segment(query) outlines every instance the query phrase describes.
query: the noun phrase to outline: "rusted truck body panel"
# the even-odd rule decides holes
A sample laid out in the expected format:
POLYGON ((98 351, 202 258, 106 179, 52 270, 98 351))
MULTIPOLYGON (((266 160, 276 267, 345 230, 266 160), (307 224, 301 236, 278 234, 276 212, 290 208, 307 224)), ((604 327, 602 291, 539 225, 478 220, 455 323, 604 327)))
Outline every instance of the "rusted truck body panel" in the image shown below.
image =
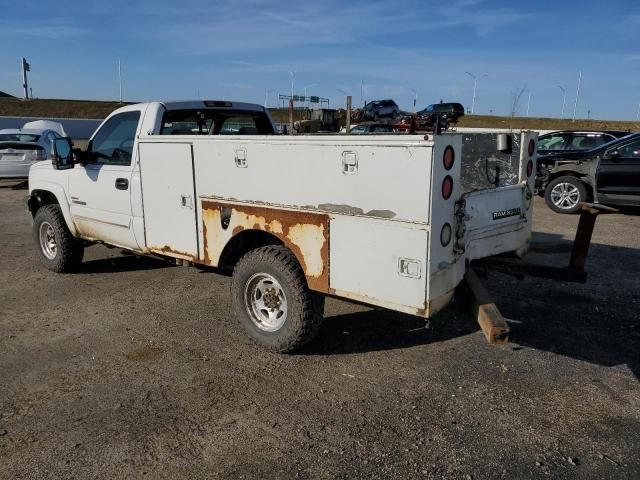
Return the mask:
MULTIPOLYGON (((425 136, 378 136, 371 138, 337 136, 251 137, 166 137, 149 135, 139 137, 139 158, 147 250, 214 267, 220 266, 239 236, 255 232, 270 236, 293 251, 312 290, 425 317, 431 316, 449 303, 456 286, 463 280, 467 261, 480 255, 526 250, 530 234, 530 206, 525 195, 530 180, 518 163, 516 176, 508 187, 468 192, 468 207, 461 215, 462 185, 462 140, 459 135, 425 136), (505 218, 488 218, 484 212, 509 211, 505 218), (449 166, 444 160, 448 154, 453 160, 449 166), (179 164, 182 174, 174 173, 179 164), (451 239, 443 238, 448 231, 451 239)), ((519 163, 530 159, 526 154, 519 163)))

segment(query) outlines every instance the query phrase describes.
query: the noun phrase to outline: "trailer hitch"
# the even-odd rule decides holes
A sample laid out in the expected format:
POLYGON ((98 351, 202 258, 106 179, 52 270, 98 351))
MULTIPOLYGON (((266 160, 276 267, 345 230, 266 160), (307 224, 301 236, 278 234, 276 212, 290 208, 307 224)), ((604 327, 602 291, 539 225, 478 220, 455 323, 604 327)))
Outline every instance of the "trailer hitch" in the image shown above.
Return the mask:
POLYGON ((598 204, 588 203, 582 203, 579 222, 572 247, 569 262, 566 267, 558 267, 526 262, 516 258, 502 257, 498 256, 484 259, 481 263, 485 268, 513 275, 519 278, 526 276, 532 276, 570 282, 585 283, 587 279, 585 268, 586 261, 597 216, 603 214, 620 213, 617 209, 598 204))
POLYGON ((512 275, 522 279, 526 276, 540 277, 570 282, 586 283, 587 278, 585 267, 586 261, 597 216, 601 214, 619 213, 617 209, 593 203, 582 203, 580 214, 580 218, 567 267, 557 267, 525 262, 520 259, 500 256, 488 258, 471 264, 465 274, 464 290, 472 302, 475 316, 488 342, 493 344, 498 343, 507 343, 510 331, 509 326, 482 283, 479 277, 486 277, 489 269, 512 275))

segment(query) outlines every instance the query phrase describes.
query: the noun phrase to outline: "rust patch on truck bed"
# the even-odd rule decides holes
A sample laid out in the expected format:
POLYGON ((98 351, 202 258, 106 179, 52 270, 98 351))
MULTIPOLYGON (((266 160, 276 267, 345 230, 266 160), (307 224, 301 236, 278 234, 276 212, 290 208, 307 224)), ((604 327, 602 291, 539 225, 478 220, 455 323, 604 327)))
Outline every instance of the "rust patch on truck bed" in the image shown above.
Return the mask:
POLYGON ((327 293, 329 286, 329 215, 322 213, 285 209, 274 207, 249 205, 208 200, 202 200, 202 210, 204 245, 204 263, 213 266, 218 266, 222 252, 230 240, 238 234, 247 230, 255 230, 267 232, 275 236, 294 253, 304 272, 310 289, 327 293))

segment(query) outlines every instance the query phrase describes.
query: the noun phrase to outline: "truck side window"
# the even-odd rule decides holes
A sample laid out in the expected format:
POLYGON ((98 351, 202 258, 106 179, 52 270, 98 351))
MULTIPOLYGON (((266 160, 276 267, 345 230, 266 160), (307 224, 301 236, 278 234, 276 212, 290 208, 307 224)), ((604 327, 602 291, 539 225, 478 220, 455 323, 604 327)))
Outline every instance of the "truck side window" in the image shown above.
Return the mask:
POLYGON ((140 111, 135 111, 119 114, 109 119, 100 129, 94 137, 91 143, 91 152, 95 158, 96 163, 100 164, 123 165, 130 165, 132 156, 136 132, 140 117, 140 111))

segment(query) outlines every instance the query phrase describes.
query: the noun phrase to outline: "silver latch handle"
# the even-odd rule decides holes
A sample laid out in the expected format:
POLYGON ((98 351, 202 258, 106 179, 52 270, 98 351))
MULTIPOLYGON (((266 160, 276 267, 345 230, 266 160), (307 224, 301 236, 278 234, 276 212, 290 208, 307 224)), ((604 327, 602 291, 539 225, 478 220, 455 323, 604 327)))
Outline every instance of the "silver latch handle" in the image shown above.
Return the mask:
POLYGON ((342 174, 357 174, 358 170, 358 159, 357 152, 347 151, 342 151, 342 174))
POLYGON ((234 160, 237 168, 246 168, 247 166, 246 150, 242 149, 236 149, 234 155, 234 160))
POLYGON ((184 208, 189 209, 193 209, 193 199, 192 195, 188 194, 184 194, 182 195, 181 196, 181 207, 184 208))

